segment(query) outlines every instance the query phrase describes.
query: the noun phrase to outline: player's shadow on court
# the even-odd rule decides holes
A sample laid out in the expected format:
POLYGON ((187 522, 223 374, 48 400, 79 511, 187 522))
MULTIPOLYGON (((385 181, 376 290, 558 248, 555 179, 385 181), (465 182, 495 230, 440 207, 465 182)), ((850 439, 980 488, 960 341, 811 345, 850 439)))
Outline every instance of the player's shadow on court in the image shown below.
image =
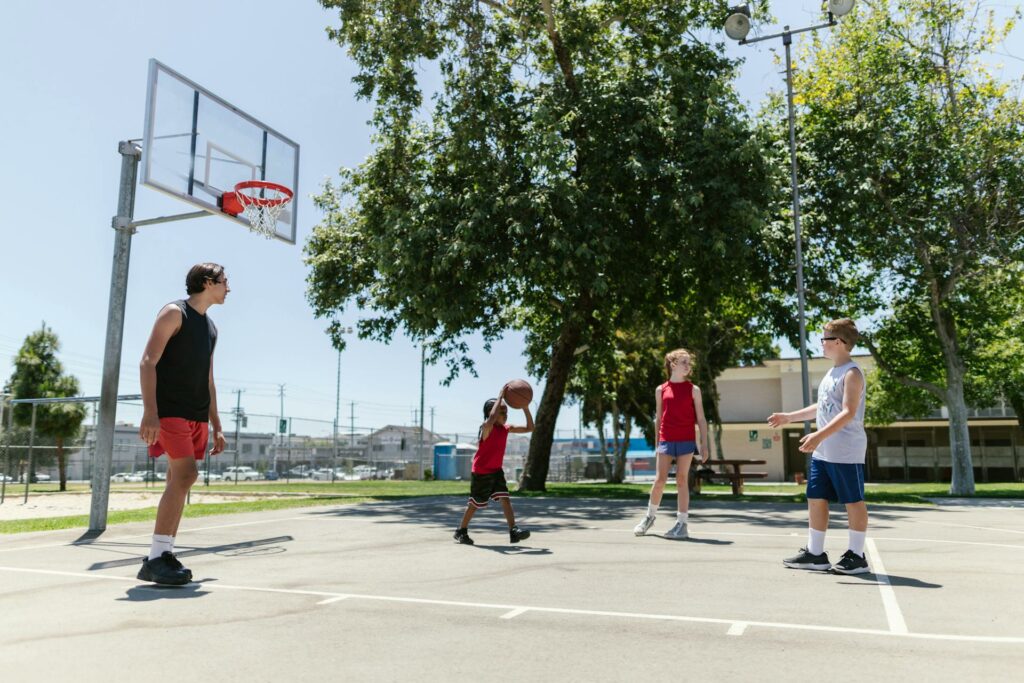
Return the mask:
POLYGON ((553 553, 550 549, 516 545, 486 545, 477 543, 471 547, 492 551, 505 555, 519 556, 524 555, 536 556, 547 555, 552 555, 553 553))
MULTIPOLYGON (((890 575, 885 575, 888 579, 889 584, 895 587, 922 588, 930 589, 943 588, 942 584, 929 583, 915 578, 890 575)), ((870 572, 865 574, 853 575, 846 575, 844 579, 855 579, 863 583, 858 584, 853 581, 846 580, 837 582, 842 585, 882 585, 876 574, 870 572)))
POLYGON ((212 591, 204 590, 202 586, 203 581, 197 581, 181 586, 170 586, 151 584, 135 586, 127 590, 125 596, 117 599, 117 601, 138 602, 149 602, 161 600, 175 600, 199 598, 209 595, 212 591))
MULTIPOLYGON (((208 554, 214 554, 234 557, 248 555, 257 555, 274 554, 287 551, 279 544, 295 540, 291 535, 260 539, 185 550, 178 550, 175 554, 179 559, 208 554)), ((133 553, 133 557, 94 563, 88 569, 93 571, 140 564, 141 560, 137 553, 133 553)))
POLYGON ((661 534, 653 534, 647 533, 644 537, 648 537, 655 538, 673 543, 690 544, 701 544, 719 546, 732 545, 734 541, 711 538, 698 538, 691 536, 685 539, 670 539, 661 534))

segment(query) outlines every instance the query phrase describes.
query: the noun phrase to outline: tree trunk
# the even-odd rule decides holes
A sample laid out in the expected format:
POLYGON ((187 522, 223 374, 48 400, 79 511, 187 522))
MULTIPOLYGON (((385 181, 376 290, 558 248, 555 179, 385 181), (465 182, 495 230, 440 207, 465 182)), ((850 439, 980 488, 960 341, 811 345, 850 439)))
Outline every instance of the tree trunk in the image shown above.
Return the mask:
POLYGON ((942 290, 934 279, 930 283, 930 310, 946 366, 946 404, 949 415, 949 431, 951 466, 950 494, 956 495, 974 496, 975 486, 968 425, 967 409, 964 394, 964 378, 966 370, 959 348, 957 331, 954 319, 944 307, 942 290))
POLYGON ((621 483, 621 480, 616 480, 618 469, 618 463, 620 448, 620 416, 617 401, 613 401, 611 408, 613 431, 613 446, 614 460, 608 474, 607 483, 621 483))
POLYGON ((56 439, 56 448, 59 476, 59 489, 62 493, 67 490, 67 476, 63 437, 59 436, 56 439))
POLYGON ((722 427, 719 409, 720 396, 714 378, 710 377, 705 374, 701 382, 705 384, 705 389, 701 392, 704 399, 705 416, 709 424, 713 426, 714 440, 716 455, 717 459, 724 459, 724 454, 722 446, 722 427), (702 381, 707 378, 707 382, 702 381))
POLYGON ((946 403, 949 414, 949 431, 952 472, 950 488, 950 494, 954 495, 973 496, 975 492, 975 484, 968 424, 967 407, 964 397, 962 376, 955 378, 951 375, 949 379, 946 403))
POLYGON ((628 414, 625 419, 624 426, 623 438, 619 447, 616 452, 615 466, 611 483, 619 484, 624 482, 626 467, 626 455, 628 451, 631 434, 632 424, 632 419, 628 414))
POLYGON ((608 457, 607 442, 604 429, 605 417, 602 403, 599 410, 601 418, 597 423, 597 429, 600 442, 600 452, 602 461, 602 465, 604 469, 604 476, 606 479, 611 476, 611 464, 608 457))
POLYGON ((546 480, 549 469, 551 448, 557 419, 564 396, 568 378, 574 359, 574 353, 580 338, 580 329, 578 324, 570 321, 564 323, 559 337, 553 347, 544 390, 535 421, 535 429, 531 439, 527 458, 519 485, 520 490, 542 492, 546 490, 546 480))

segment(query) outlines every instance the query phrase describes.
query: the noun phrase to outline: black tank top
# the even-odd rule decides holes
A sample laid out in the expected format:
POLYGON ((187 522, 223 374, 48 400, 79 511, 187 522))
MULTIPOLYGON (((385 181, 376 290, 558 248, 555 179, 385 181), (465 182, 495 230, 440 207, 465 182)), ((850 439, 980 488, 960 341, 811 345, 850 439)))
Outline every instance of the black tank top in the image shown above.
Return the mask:
POLYGON ((181 326, 177 333, 169 339, 162 355, 156 366, 157 377, 156 394, 159 418, 176 417, 198 422, 208 422, 210 405, 209 378, 212 354, 217 341, 217 330, 212 320, 200 314, 182 299, 169 304, 176 306, 182 313, 181 326))

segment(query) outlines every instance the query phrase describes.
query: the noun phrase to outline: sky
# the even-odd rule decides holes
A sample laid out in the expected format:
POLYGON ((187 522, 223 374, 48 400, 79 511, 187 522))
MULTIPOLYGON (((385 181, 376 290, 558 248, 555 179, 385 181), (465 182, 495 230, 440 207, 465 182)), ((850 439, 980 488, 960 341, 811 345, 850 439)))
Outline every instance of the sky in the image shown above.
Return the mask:
MULTIPOLYGON (((302 245, 321 217, 309 198, 342 167, 357 166, 370 152, 369 104, 354 97, 352 61, 325 33, 337 17, 312 0, 203 0, 178 0, 173 3, 115 0, 87 3, 59 0, 50 3, 6 2, 0 10, 0 132, 0 182, 8 207, 0 217, 0 378, 6 381, 23 338, 45 322, 61 339, 64 368, 80 380, 83 395, 99 395, 114 239, 110 223, 116 208, 120 162, 118 140, 141 138, 148 62, 152 56, 301 144, 298 244, 294 246, 257 237, 231 221, 212 217, 139 228, 132 241, 119 394, 139 392, 138 361, 160 306, 184 295, 184 275, 195 262, 212 261, 226 265, 232 291, 225 305, 209 311, 221 331, 214 362, 221 413, 239 403, 249 416, 248 430, 272 430, 272 417, 282 413, 295 419, 293 432, 329 433, 340 395, 340 426, 362 432, 389 424, 412 424, 420 401, 420 351, 409 338, 397 337, 389 344, 353 338, 340 357, 340 390, 337 386, 339 356, 307 303, 302 245)), ((479 376, 462 375, 445 388, 443 367, 425 367, 425 426, 443 434, 475 434, 483 401, 510 379, 523 376, 535 385, 535 411, 544 385, 526 374, 522 335, 511 331, 486 354, 478 337, 469 337, 479 376)), ((785 83, 773 55, 782 49, 778 40, 751 46, 728 45, 729 55, 746 58, 736 88, 752 107, 785 83)), ((790 0, 772 3, 777 25, 758 27, 761 33, 819 22, 819 0, 790 0)), ((134 217, 141 219, 189 211, 191 207, 139 186, 134 217)), ((1019 27, 1006 46, 1005 77, 1021 77, 1024 37, 1019 27)), ((579 421, 577 406, 562 406, 556 436, 571 437, 579 421)), ((118 421, 138 422, 139 407, 126 405, 118 413, 118 421)), ((354 324, 359 314, 353 308, 344 324, 354 324)), ((782 342, 783 357, 796 354, 782 342)))

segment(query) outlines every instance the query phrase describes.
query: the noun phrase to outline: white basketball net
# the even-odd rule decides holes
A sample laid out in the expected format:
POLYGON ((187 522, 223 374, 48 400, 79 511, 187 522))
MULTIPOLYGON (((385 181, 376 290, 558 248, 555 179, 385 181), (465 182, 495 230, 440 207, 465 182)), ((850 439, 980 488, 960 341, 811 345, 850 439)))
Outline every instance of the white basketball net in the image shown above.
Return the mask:
POLYGON ((249 187, 236 190, 236 197, 243 208, 242 212, 248 220, 252 231, 269 239, 275 238, 277 234, 276 226, 280 215, 286 206, 290 203, 292 196, 274 188, 254 187, 249 187))

